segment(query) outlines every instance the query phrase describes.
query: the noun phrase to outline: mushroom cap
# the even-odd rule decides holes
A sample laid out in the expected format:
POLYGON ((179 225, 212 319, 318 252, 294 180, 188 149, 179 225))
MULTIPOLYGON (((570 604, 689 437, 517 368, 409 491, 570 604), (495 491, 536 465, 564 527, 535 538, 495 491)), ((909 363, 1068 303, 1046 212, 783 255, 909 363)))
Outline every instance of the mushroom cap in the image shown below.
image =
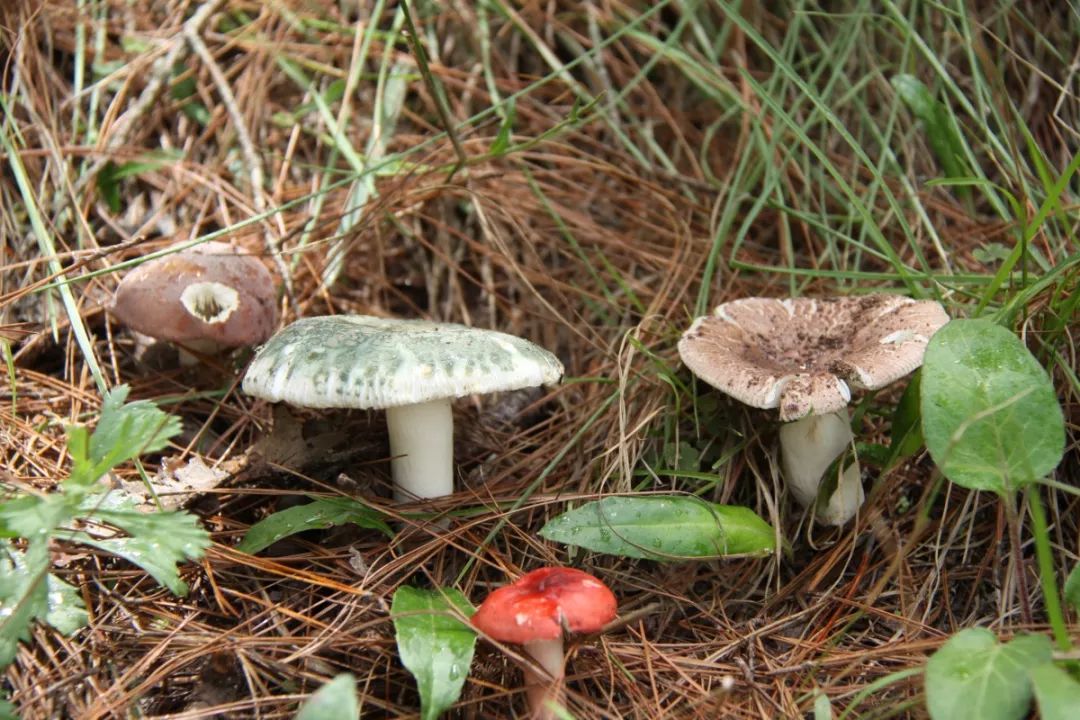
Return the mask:
POLYGON ((701 379, 746 404, 758 408, 779 408, 782 422, 839 411, 850 401, 850 386, 879 389, 920 367, 929 338, 950 319, 938 302, 893 295, 877 294, 829 299, 798 298, 794 299, 746 298, 718 305, 712 315, 696 319, 677 344, 684 363, 701 379))
POLYGON ((243 380, 244 392, 274 402, 284 401, 302 407, 386 408, 481 393, 496 392, 556 383, 564 373, 561 363, 549 352, 525 340, 500 332, 471 328, 456 324, 350 315, 301 318, 278 333, 258 351, 243 380))
POLYGON ((277 322, 274 280, 259 260, 225 243, 207 242, 142 264, 126 275, 116 289, 110 312, 123 324, 141 333, 160 340, 181 343, 206 340, 228 347, 252 345, 265 341, 272 333, 277 322))
POLYGON ((488 595, 471 619, 474 626, 490 637, 501 642, 520 644, 536 640, 549 640, 561 637, 565 630, 575 632, 596 632, 616 616, 617 603, 614 595, 604 583, 590 574, 576 569, 557 567, 545 567, 527 573, 514 583, 500 588, 488 595))

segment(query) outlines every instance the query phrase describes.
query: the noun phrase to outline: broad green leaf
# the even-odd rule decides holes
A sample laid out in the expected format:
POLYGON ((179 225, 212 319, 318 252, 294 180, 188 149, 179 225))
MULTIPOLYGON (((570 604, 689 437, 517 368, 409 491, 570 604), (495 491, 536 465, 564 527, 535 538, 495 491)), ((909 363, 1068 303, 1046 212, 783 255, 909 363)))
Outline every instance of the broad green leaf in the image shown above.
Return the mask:
POLYGON ((1069 573, 1064 585, 1064 595, 1066 603, 1072 607, 1075 611, 1080 612, 1080 563, 1069 573))
POLYGON ((987 320, 953 320, 936 333, 929 344, 924 359, 921 396, 923 435, 932 457, 948 479, 967 488, 1007 493, 1044 476, 1058 464, 1063 454, 1065 434, 1062 413, 1051 381, 1046 372, 1018 338, 1008 330, 987 320))
POLYGON ((402 663, 416 679, 421 701, 421 719, 433 720, 456 702, 459 698, 471 665, 476 639, 475 631, 454 616, 454 611, 469 618, 475 610, 461 592, 448 588, 429 591, 402 585, 394 594, 391 609, 398 651, 402 663))
POLYGON ((1080 684, 1064 670, 1049 662, 1031 669, 1029 673, 1038 707, 1041 720, 1075 720, 1080 712, 1080 684))
POLYGON ((208 533, 198 524, 198 519, 187 512, 161 512, 145 513, 135 510, 115 510, 102 508, 93 513, 94 519, 106 522, 125 531, 130 537, 99 539, 83 533, 72 533, 70 540, 83 543, 122 557, 146 570, 153 578, 177 595, 186 595, 188 587, 179 577, 177 563, 199 559, 210 542, 208 533))
POLYGON ((0 720, 19 720, 15 706, 11 704, 8 700, 0 700, 0 720))
POLYGON ((775 534, 771 526, 747 508, 709 503, 692 496, 649 496, 645 497, 611 497, 588 503, 552 519, 540 530, 540 535, 549 540, 582 547, 593 551, 629 557, 663 560, 676 560, 742 554, 766 554, 775 550, 775 534))
POLYGON ((348 523, 380 531, 393 538, 393 531, 377 511, 354 499, 334 497, 330 498, 316 498, 309 504, 294 507, 274 513, 252 526, 236 549, 249 554, 257 553, 280 539, 303 531, 327 528, 348 523))
MULTIPOLYGON (((913 76, 900 73, 892 78, 891 83, 900 98, 923 125, 931 150, 946 176, 952 178, 957 178, 965 176, 963 161, 963 145, 956 128, 945 106, 935 99, 925 84, 913 76)), ((961 188, 961 192, 967 192, 967 188, 961 188)))
POLYGON ((345 673, 337 676, 313 693, 303 705, 294 720, 357 720, 360 713, 354 678, 351 674, 345 673))
POLYGON ((957 633, 927 661, 925 673, 925 686, 928 709, 932 720, 1018 720, 1027 714, 1032 692, 1027 671, 1050 660, 1052 650, 1049 638, 1038 635, 1019 636, 1007 644, 999 644, 995 635, 985 628, 970 628, 957 633))

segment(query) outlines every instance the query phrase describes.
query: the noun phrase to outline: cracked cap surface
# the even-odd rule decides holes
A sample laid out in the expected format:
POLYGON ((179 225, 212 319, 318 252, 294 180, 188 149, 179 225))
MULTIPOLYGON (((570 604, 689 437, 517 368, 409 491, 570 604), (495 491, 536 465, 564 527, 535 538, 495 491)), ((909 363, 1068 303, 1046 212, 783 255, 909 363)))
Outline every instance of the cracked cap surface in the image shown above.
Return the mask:
POLYGON ((877 294, 829 299, 801 298, 792 299, 748 298, 717 305, 712 315, 697 318, 677 344, 684 363, 701 379, 746 404, 758 408, 779 408, 782 422, 839 411, 850 401, 850 386, 877 390, 920 367, 929 338, 950 319, 939 303, 893 295, 877 294))

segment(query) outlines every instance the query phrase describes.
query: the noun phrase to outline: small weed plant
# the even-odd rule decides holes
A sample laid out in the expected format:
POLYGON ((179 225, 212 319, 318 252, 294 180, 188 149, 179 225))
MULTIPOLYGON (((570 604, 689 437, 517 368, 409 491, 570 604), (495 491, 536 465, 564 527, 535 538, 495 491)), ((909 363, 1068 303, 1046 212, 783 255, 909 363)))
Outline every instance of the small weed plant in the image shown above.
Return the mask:
POLYGON ((76 544, 121 557, 141 567, 157 581, 177 595, 186 595, 188 587, 178 574, 177 563, 201 557, 210 539, 195 517, 185 512, 144 512, 137 509, 134 501, 120 495, 100 481, 110 470, 142 454, 160 451, 180 430, 180 419, 165 413, 148 401, 125 402, 130 388, 120 385, 105 395, 100 418, 92 434, 83 425, 67 427, 67 445, 71 460, 71 472, 54 493, 36 494, 11 489, 0 509, 0 664, 5 667, 16 657, 19 641, 27 641, 33 621, 45 622, 67 636, 87 624, 89 619, 80 594, 74 586, 52 572, 51 552, 59 546, 76 544))

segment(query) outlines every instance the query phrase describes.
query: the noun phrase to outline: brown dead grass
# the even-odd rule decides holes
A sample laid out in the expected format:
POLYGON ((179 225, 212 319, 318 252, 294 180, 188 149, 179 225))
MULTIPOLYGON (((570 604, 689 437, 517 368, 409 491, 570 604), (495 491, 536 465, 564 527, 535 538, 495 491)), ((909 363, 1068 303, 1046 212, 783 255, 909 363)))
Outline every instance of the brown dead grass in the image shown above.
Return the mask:
MULTIPOLYGON (((474 162, 450 178, 442 169, 456 158, 422 82, 412 80, 390 153, 421 146, 414 169, 378 179, 379 194, 349 237, 343 276, 331 289, 319 281, 349 191, 346 184, 329 189, 318 216, 308 201, 331 157, 317 112, 283 128, 272 117, 311 101, 275 65, 284 52, 325 83, 345 76, 354 46, 341 32, 297 31, 292 18, 342 18, 337 2, 210 3, 249 18, 246 34, 224 31, 217 13, 199 32, 230 88, 244 125, 237 128, 208 65, 175 44, 197 3, 108 3, 103 48, 87 55, 96 64, 120 61, 104 82, 93 144, 75 127, 71 77, 79 22, 93 45, 96 28, 69 3, 25 4, 6 15, 4 82, 26 150, 22 154, 108 382, 132 384, 134 397, 180 399, 166 408, 184 418, 185 433, 166 454, 172 462, 194 455, 239 469, 224 487, 194 504, 216 541, 203 562, 184 569, 190 596, 174 598, 135 568, 109 557, 57 547, 64 577, 82 589, 93 625, 67 639, 38 626, 5 678, 22 718, 290 718, 301 698, 339 671, 352 672, 361 686, 365 717, 410 717, 419 713, 414 683, 396 658, 388 601, 398 585, 454 584, 476 603, 490 588, 540 564, 572 562, 599 575, 616 590, 625 624, 574 646, 569 682, 571 709, 578 718, 766 718, 802 716, 819 688, 841 709, 871 682, 920 664, 952 630, 992 622, 1004 634, 1022 629, 1003 519, 993 498, 937 485, 928 458, 917 459, 880 479, 859 521, 843 530, 808 529, 779 491, 772 417, 721 402, 715 452, 731 454, 708 498, 751 506, 791 537, 792 553, 775 559, 663 564, 576 553, 538 539, 535 530, 574 501, 633 489, 668 432, 700 444, 686 393, 673 390, 664 373, 688 383, 673 344, 690 317, 717 219, 718 188, 747 140, 737 121, 712 136, 685 79, 662 67, 625 98, 677 164, 678 173, 638 165, 599 119, 584 122, 526 151, 474 162), (279 211, 231 236, 274 269, 289 268, 283 320, 328 313, 362 313, 464 322, 526 336, 557 352, 576 381, 542 394, 461 402, 457 407, 461 492, 436 506, 481 508, 444 536, 409 526, 390 542, 375 532, 338 529, 284 542, 256 558, 230 550, 250 523, 312 491, 356 493, 387 507, 386 441, 379 415, 301 416, 309 438, 324 454, 273 464, 251 448, 271 428, 271 408, 238 392, 235 377, 247 356, 218 359, 194 374, 136 364, 133 339, 104 312, 120 263, 275 209, 279 211), (123 183, 123 212, 113 215, 88 182, 90 170, 164 147, 182 149, 184 159, 123 183), (205 128, 183 115, 154 63, 176 50, 211 117, 205 128), (515 512, 499 511, 546 471, 541 487, 515 512), (124 50, 121 37, 141 37, 147 49, 124 50), (257 149, 257 169, 242 152, 245 141, 257 149), (264 192, 252 192, 252 172, 265 178, 264 192), (165 91, 142 102, 156 80, 165 91)), ((0 469, 8 486, 45 491, 65 476, 63 425, 95 417, 99 395, 61 309, 51 314, 42 286, 52 279, 9 176, 0 195, 0 319, 15 340, 16 394, 0 397, 0 469)), ((495 82, 506 96, 549 72, 525 39, 531 33, 569 59, 553 28, 590 47, 588 24, 570 3, 526 3, 512 21, 493 17, 495 82)), ((457 123, 490 106, 474 40, 475 10, 470 3, 454 3, 423 22, 442 42, 434 65, 457 123)), ((503 718, 520 711, 519 673, 500 651, 481 641, 456 718, 503 718)), ((575 98, 567 83, 554 80, 517 99, 515 133, 520 140, 537 136, 568 117, 575 98)), ((797 238, 759 219, 760 230, 739 253, 745 263, 779 263, 788 242, 811 259, 822 246, 813 228, 793 223, 797 238)), ((921 717, 921 679, 913 675, 874 694, 857 711, 921 717)), ((605 53, 606 79, 578 71, 578 82, 624 87, 650 56, 628 38, 605 53)), ((783 277, 723 269, 710 300, 786 292, 783 277)), ((1050 498, 1055 540, 1063 552, 1077 552, 1077 502, 1064 495, 1050 498)), ((375 84, 366 75, 356 93, 348 136, 356 149, 366 143, 375 84)), ((490 118, 460 133, 466 156, 482 159, 499 128, 490 118)), ((629 10, 619 4, 587 5, 603 28, 622 22, 629 10)), ((373 43, 370 69, 387 53, 412 66, 407 48, 373 43)), ((936 210, 970 237, 975 224, 949 205, 936 210)), ((887 438, 887 421, 868 414, 867 438, 887 438)), ((693 483, 660 476, 655 489, 694 490, 693 483)), ((1034 560, 1025 547, 1028 588, 1037 588, 1034 560)), ((644 147, 643 123, 624 129, 644 147)), ((832 289, 821 279, 809 292, 832 289)))

